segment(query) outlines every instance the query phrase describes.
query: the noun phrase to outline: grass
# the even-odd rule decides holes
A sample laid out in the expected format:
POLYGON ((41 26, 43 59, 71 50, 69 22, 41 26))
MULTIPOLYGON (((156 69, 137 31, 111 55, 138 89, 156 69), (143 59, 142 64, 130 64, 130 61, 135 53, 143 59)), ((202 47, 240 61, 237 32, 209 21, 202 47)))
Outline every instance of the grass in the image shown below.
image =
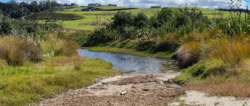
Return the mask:
POLYGON ((101 6, 97 8, 102 9, 122 9, 131 8, 129 7, 123 7, 111 6, 101 6))
POLYGON ((249 86, 250 81, 249 77, 249 73, 245 73, 245 75, 240 75, 234 76, 227 78, 224 77, 212 76, 208 78, 201 81, 193 81, 188 83, 187 89, 195 90, 204 92, 208 93, 212 95, 227 96, 231 96, 249 98, 250 96, 250 90, 249 92, 250 84, 249 86))
POLYGON ((27 62, 22 66, 9 66, 5 64, 1 64, 0 69, 1 70, 0 75, 0 97, 1 105, 9 105, 7 106, 22 105, 28 103, 35 102, 43 98, 48 98, 53 96, 58 93, 66 90, 70 88, 72 89, 77 88, 85 87, 93 83, 93 79, 98 77, 121 73, 117 71, 111 70, 112 64, 100 59, 93 59, 84 57, 84 60, 77 63, 81 65, 81 68, 76 70, 74 64, 78 57, 49 57, 43 60, 46 61, 39 63, 35 63, 27 62))
POLYGON ((54 56, 71 56, 77 54, 77 49, 81 48, 80 47, 79 44, 74 41, 70 39, 65 39, 64 37, 60 37, 64 35, 61 35, 61 36, 57 33, 47 33, 47 40, 41 43, 40 42, 40 46, 42 50, 43 54, 48 54, 54 56))

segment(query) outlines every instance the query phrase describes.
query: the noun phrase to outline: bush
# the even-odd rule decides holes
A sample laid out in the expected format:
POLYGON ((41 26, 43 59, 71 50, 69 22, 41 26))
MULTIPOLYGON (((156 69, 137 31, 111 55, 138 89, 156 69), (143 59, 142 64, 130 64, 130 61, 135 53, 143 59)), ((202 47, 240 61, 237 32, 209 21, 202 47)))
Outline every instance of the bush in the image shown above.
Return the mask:
POLYGON ((121 27, 129 26, 132 25, 133 20, 133 16, 132 16, 131 12, 118 11, 114 16, 112 19, 113 21, 113 23, 111 27, 115 29, 121 27))
POLYGON ((139 28, 143 28, 149 26, 149 21, 148 17, 143 13, 141 12, 136 15, 138 16, 135 16, 133 20, 134 24, 135 27, 139 28))
POLYGON ((0 38, 0 58, 5 60, 9 65, 22 65, 24 62, 29 61, 37 62, 43 60, 40 57, 40 48, 33 42, 23 38, 12 36, 6 36, 2 38, 0 38))

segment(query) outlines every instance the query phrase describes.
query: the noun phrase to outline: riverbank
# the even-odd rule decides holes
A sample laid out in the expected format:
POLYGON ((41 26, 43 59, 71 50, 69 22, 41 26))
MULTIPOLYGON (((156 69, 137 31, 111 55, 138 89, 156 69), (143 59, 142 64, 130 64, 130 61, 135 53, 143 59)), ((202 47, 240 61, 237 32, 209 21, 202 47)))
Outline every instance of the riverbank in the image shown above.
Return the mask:
POLYGON ((121 74, 123 72, 111 70, 112 64, 100 59, 94 59, 86 57, 72 56, 74 57, 45 57, 43 62, 36 63, 28 62, 21 66, 8 66, 5 62, 1 61, 0 68, 1 72, 0 73, 0 101, 1 105, 6 105, 10 106, 28 104, 26 103, 36 102, 42 99, 45 99, 53 97, 57 94, 68 90, 69 89, 75 89, 85 87, 92 84, 95 78, 117 74, 121 74))

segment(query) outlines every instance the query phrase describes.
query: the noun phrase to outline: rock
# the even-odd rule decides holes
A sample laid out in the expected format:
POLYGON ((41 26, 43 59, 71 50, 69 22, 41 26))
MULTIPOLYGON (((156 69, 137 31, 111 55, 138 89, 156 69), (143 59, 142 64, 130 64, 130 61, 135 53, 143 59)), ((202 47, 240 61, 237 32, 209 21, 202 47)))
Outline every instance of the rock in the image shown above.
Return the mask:
POLYGON ((126 91, 124 91, 119 94, 121 95, 125 95, 126 93, 126 91))
POLYGON ((168 106, 180 106, 180 103, 178 102, 174 103, 173 103, 168 106))
POLYGON ((141 89, 144 91, 149 91, 149 89, 141 89))

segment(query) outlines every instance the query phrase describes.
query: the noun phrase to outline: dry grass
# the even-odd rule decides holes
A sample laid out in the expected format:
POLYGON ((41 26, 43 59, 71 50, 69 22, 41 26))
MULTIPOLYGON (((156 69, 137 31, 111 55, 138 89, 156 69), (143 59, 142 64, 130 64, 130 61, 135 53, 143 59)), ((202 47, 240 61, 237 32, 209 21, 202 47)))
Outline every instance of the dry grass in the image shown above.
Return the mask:
POLYGON ((4 59, 9 65, 21 65, 25 63, 23 62, 30 61, 37 62, 41 60, 40 55, 40 48, 32 41, 30 41, 24 38, 13 36, 5 36, 2 38, 0 38, 0 58, 4 59))
POLYGON ((50 54, 52 56, 62 56, 60 55, 67 56, 71 56, 77 54, 77 49, 81 48, 80 47, 78 43, 70 39, 66 39, 63 37, 59 36, 59 34, 57 33, 51 33, 47 35, 47 40, 40 45, 44 54, 50 54))
POLYGON ((250 97, 250 81, 249 74, 247 74, 243 75, 233 76, 229 78, 214 76, 212 76, 204 80, 200 81, 194 81, 187 84, 188 85, 187 87, 188 89, 200 91, 208 93, 212 95, 227 96, 244 97, 250 97))
MULTIPOLYGON (((250 72, 250 49, 249 34, 242 34, 231 37, 224 35, 219 35, 221 34, 220 30, 216 30, 206 31, 202 33, 196 33, 185 35, 181 38, 184 44, 179 48, 177 52, 178 54, 178 58, 181 60, 180 63, 183 61, 189 63, 195 60, 204 65, 204 67, 198 71, 198 76, 192 76, 193 72, 197 72, 192 70, 184 71, 185 75, 178 77, 178 79, 189 80, 191 81, 187 84, 189 89, 194 90, 203 91, 201 92, 206 92, 213 95, 228 96, 245 97, 250 97, 250 76, 249 78, 250 72), (197 57, 199 57, 197 61, 197 57)), ((196 68, 195 66, 191 68, 196 68)))
POLYGON ((200 43, 198 42, 190 42, 188 43, 187 43, 181 46, 177 51, 177 56, 180 66, 185 67, 187 67, 193 64, 194 63, 195 63, 199 60, 200 50, 200 43))

